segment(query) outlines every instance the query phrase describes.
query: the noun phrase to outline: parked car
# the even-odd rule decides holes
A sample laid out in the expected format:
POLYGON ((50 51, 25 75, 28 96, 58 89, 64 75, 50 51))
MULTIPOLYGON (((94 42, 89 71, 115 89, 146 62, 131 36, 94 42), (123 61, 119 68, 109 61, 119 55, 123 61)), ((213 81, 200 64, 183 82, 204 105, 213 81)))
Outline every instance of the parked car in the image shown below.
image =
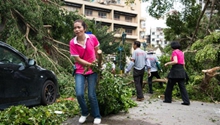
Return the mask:
POLYGON ((59 92, 57 79, 55 74, 51 71, 43 68, 37 65, 35 60, 27 57, 11 46, 5 43, 0 41, 0 109, 4 109, 10 107, 8 106, 17 105, 24 105, 29 106, 42 105, 46 105, 54 103, 59 96, 59 92))

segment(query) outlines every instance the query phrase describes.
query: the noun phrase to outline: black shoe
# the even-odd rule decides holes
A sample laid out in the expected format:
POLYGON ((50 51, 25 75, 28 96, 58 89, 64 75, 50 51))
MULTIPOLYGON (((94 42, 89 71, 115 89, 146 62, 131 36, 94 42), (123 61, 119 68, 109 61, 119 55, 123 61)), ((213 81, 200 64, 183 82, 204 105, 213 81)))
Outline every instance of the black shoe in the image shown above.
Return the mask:
POLYGON ((164 99, 163 103, 171 103, 171 101, 165 101, 164 99))
POLYGON ((183 105, 187 105, 187 106, 191 104, 189 103, 180 103, 183 105))
POLYGON ((145 99, 143 98, 137 98, 136 101, 143 101, 145 99))
POLYGON ((148 93, 153 94, 153 91, 149 91, 148 93))

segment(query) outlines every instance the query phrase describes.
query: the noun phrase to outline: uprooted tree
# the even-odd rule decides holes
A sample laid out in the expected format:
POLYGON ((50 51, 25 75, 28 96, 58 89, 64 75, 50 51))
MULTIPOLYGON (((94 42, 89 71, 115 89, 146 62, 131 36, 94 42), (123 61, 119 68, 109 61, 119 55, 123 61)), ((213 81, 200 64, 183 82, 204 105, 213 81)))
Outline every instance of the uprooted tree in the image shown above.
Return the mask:
POLYGON ((47 0, 46 2, 41 0, 28 0, 30 1, 23 0, 19 1, 13 0, 8 0, 4 1, 1 1, 0 8, 0 26, 1 24, 0 31, 0 39, 5 42, 6 42, 14 47, 31 58, 36 59, 37 63, 53 70, 58 73, 61 71, 62 67, 67 69, 73 63, 69 57, 69 47, 68 43, 72 36, 72 22, 77 19, 81 19, 82 17, 73 13, 69 13, 61 8, 61 3, 59 3, 54 0, 47 0))
POLYGON ((98 34, 97 36, 101 43, 105 43, 100 46, 104 53, 111 53, 115 51, 113 48, 116 48, 117 44, 112 42, 112 46, 108 47, 104 45, 114 41, 114 36, 113 32, 107 32, 108 28, 103 26, 99 23, 95 24, 95 20, 88 20, 83 17, 83 15, 78 15, 77 12, 71 12, 66 10, 62 7, 65 3, 59 0, 18 0, 2 0, 0 3, 0 40, 7 43, 11 45, 23 53, 31 58, 36 59, 37 63, 54 71, 57 73, 64 71, 71 72, 72 68, 73 61, 70 57, 69 50, 69 42, 73 35, 73 21, 77 19, 82 19, 86 21, 88 25, 88 30, 94 34, 98 34))

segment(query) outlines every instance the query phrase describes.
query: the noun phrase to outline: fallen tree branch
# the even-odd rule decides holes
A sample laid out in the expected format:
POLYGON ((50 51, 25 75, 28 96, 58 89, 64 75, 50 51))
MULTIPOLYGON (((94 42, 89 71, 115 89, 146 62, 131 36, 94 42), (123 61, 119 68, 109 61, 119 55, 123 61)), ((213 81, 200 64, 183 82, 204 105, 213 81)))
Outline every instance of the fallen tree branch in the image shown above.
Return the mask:
POLYGON ((168 79, 167 78, 163 78, 161 79, 155 79, 151 81, 154 82, 162 82, 167 83, 168 81, 168 79))
POLYGON ((205 12, 205 11, 207 8, 209 4, 210 0, 207 0, 203 9, 197 21, 196 27, 192 37, 191 43, 193 43, 194 39, 195 40, 197 32, 198 32, 200 22, 205 12))
POLYGON ((66 55, 59 51, 59 50, 56 46, 52 45, 53 48, 61 55, 68 60, 71 64, 72 65, 74 65, 70 59, 70 58, 66 56, 66 55))
POLYGON ((64 46, 69 48, 69 45, 62 42, 56 40, 50 37, 47 36, 43 37, 46 38, 58 44, 63 45, 64 45, 64 46))
POLYGON ((200 85, 200 89, 204 91, 206 91, 207 88, 208 90, 208 84, 209 84, 211 79, 215 76, 220 74, 220 72, 216 72, 220 70, 220 67, 215 67, 210 69, 204 70, 201 71, 205 74, 205 75, 200 85))
MULTIPOLYGON (((98 69, 101 70, 102 66, 102 50, 99 50, 97 51, 98 55, 98 69)), ((99 71, 97 82, 97 87, 99 84, 99 82, 101 78, 101 73, 99 71)))
POLYGON ((14 9, 15 12, 19 15, 21 19, 26 25, 27 27, 27 23, 29 28, 30 28, 35 32, 37 32, 36 28, 35 28, 30 24, 26 22, 24 16, 18 11, 14 9))
POLYGON ((59 71, 54 64, 53 60, 52 60, 43 52, 38 50, 33 44, 30 40, 28 36, 29 36, 30 29, 29 25, 30 27, 30 25, 26 23, 26 30, 25 37, 28 42, 34 50, 34 54, 34 58, 38 58, 35 56, 35 53, 36 55, 38 51, 39 52, 43 55, 51 62, 54 67, 54 68, 58 73, 59 71))
POLYGON ((29 25, 30 27, 30 25, 26 23, 26 30, 25 37, 28 42, 34 50, 34 53, 37 53, 37 48, 33 45, 28 36, 29 36, 30 29, 29 25))
POLYGON ((42 55, 48 59, 48 61, 50 61, 56 71, 59 73, 59 71, 54 64, 55 64, 53 60, 48 57, 44 52, 40 51, 39 51, 42 55))
POLYGON ((182 52, 187 53, 196 53, 198 51, 196 50, 188 50, 188 49, 182 52))

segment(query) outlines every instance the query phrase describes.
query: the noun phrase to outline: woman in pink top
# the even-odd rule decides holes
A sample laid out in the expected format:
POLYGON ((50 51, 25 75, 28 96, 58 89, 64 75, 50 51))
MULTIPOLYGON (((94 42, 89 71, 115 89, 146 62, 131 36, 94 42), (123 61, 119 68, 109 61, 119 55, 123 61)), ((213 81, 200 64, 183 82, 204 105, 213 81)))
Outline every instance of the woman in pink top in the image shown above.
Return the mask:
POLYGON ((75 87, 76 95, 81 111, 81 116, 79 119, 79 123, 84 123, 89 115, 89 111, 85 100, 84 97, 85 80, 87 80, 88 84, 88 95, 91 108, 91 113, 94 118, 94 124, 100 124, 101 122, 101 117, 99 109, 98 101, 96 95, 96 93, 97 73, 93 72, 91 68, 90 67, 95 60, 96 60, 98 47, 99 46, 99 42, 94 34, 85 34, 86 30, 86 25, 84 21, 80 20, 76 20, 74 23, 74 33, 77 36, 70 40, 70 53, 72 57, 74 57, 76 69, 75 76, 75 87), (86 66, 90 70, 86 71, 86 66))
POLYGON ((181 93, 181 96, 183 101, 182 105, 190 105, 190 103, 189 99, 188 94, 185 87, 185 79, 187 78, 185 69, 184 68, 185 64, 184 57, 184 53, 180 50, 181 44, 180 46, 179 42, 172 42, 171 45, 171 47, 173 50, 170 62, 165 63, 165 66, 172 65, 172 67, 168 75, 168 81, 167 86, 165 92, 165 100, 162 102, 167 103, 171 103, 172 101, 172 91, 175 84, 178 83, 179 88, 181 93))

